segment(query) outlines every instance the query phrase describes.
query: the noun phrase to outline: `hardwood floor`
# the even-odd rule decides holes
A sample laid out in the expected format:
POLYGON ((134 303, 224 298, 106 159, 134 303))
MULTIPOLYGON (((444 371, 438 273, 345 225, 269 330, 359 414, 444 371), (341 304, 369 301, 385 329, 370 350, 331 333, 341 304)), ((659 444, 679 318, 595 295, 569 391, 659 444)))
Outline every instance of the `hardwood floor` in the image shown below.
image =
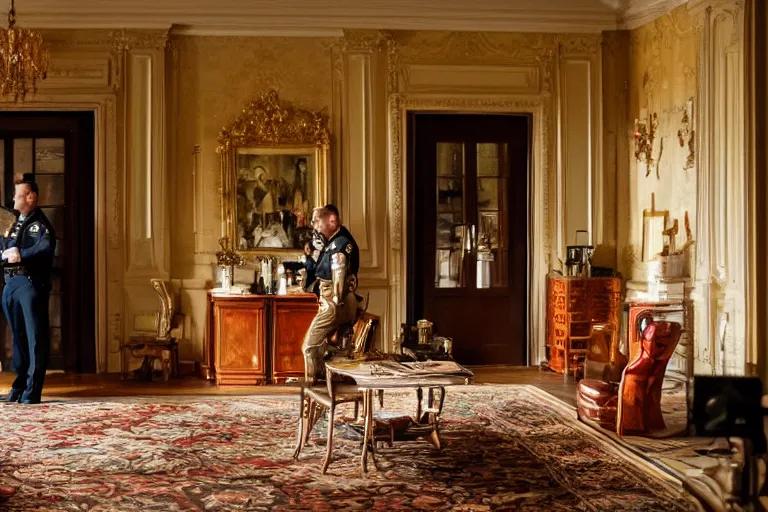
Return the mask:
MULTIPOLYGON (((256 386, 227 386, 217 387, 213 382, 191 377, 171 379, 167 384, 158 376, 153 382, 139 381, 121 381, 119 374, 76 374, 50 373, 46 378, 43 395, 43 400, 58 398, 124 396, 177 395, 231 395, 254 394, 290 394, 297 393, 296 384, 256 386)), ((531 367, 486 366, 470 368, 476 375, 475 383, 480 384, 528 384, 536 386, 571 405, 575 405, 576 386, 572 379, 564 380, 562 376, 549 371, 531 367)), ((0 393, 6 396, 15 377, 11 372, 2 372, 0 376, 0 393)))

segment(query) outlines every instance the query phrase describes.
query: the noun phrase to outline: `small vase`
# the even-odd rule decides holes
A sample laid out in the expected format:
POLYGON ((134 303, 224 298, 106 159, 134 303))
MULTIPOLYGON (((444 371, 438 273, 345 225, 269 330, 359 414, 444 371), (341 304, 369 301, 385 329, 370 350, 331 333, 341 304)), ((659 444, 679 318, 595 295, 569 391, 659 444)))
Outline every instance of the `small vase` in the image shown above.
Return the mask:
POLYGON ((231 289, 232 283, 233 270, 232 266, 227 265, 221 267, 221 277, 222 275, 221 284, 222 288, 227 291, 231 289))

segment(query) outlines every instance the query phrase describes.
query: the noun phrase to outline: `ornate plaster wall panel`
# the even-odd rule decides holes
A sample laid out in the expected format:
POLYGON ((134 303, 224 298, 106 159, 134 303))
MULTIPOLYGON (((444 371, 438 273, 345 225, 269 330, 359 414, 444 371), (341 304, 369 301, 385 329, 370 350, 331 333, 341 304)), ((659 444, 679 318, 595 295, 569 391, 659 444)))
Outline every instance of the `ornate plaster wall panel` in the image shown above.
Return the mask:
POLYGON ((539 65, 527 66, 472 66, 412 64, 405 66, 403 74, 406 90, 416 93, 434 93, 449 92, 453 94, 471 94, 476 93, 491 94, 537 94, 540 90, 539 65))
POLYGON ((747 176, 744 158, 746 151, 744 132, 745 107, 744 38, 744 3, 740 1, 699 1, 689 4, 690 14, 694 17, 699 48, 698 73, 699 103, 696 118, 699 129, 696 139, 698 151, 698 236, 700 240, 695 263, 696 305, 704 313, 696 326, 697 348, 709 351, 703 366, 718 374, 744 375, 748 364, 756 365, 756 339, 750 342, 754 345, 748 349, 746 337, 748 319, 745 313, 748 309, 746 280, 748 274, 747 212, 745 201, 747 194, 747 176))
MULTIPOLYGON (((630 194, 629 238, 622 267, 631 269, 637 258, 641 239, 642 210, 650 205, 650 194, 655 193, 657 209, 669 209, 671 218, 680 220, 687 210, 696 242, 689 265, 694 284, 692 296, 695 309, 694 344, 695 372, 744 374, 747 363, 756 363, 747 358, 758 351, 748 348, 745 338, 749 320, 746 288, 747 262, 747 215, 745 207, 746 186, 744 134, 743 1, 700 1, 691 2, 632 32, 631 39, 630 102, 629 125, 634 128, 634 121, 658 115, 658 131, 651 151, 657 165, 636 162, 630 149, 630 185, 637 188, 630 194)), ((678 244, 684 240, 682 228, 678 234, 678 244)))
MULTIPOLYGON (((685 242, 684 215, 688 212, 692 230, 696 230, 697 214, 697 190, 698 182, 696 169, 687 166, 689 150, 687 146, 680 147, 678 132, 683 128, 684 111, 690 112, 698 100, 696 70, 698 46, 691 16, 685 7, 680 7, 650 23, 630 32, 629 106, 624 137, 628 139, 629 179, 629 217, 619 218, 619 231, 629 233, 619 248, 620 266, 626 275, 639 282, 647 281, 647 273, 641 261, 643 211, 651 208, 651 195, 655 196, 655 209, 670 211, 670 221, 678 220, 679 227, 676 246, 680 247, 685 242), (635 155, 637 139, 632 136, 644 122, 649 127, 654 116, 659 120, 650 152, 651 158, 639 162, 635 155)), ((694 360, 706 358, 694 341, 694 360)), ((697 239, 697 244, 690 253, 694 253, 701 241, 697 239)), ((696 320, 701 317, 697 308, 696 320)))
POLYGON ((47 78, 39 83, 38 89, 41 91, 66 90, 80 89, 80 94, 86 90, 101 92, 107 91, 114 86, 115 75, 112 71, 112 57, 110 52, 106 51, 98 55, 81 55, 64 52, 54 54, 48 69, 47 78))
MULTIPOLYGON (((671 219, 679 219, 681 227, 684 214, 688 210, 694 230, 695 221, 697 182, 695 169, 685 169, 689 149, 678 144, 678 130, 682 127, 683 109, 688 107, 688 100, 696 97, 696 64, 698 46, 690 15, 685 7, 680 7, 656 20, 631 32, 629 92, 629 109, 626 136, 630 142, 629 152, 630 164, 630 210, 628 247, 624 247, 623 269, 629 271, 639 258, 642 241, 642 211, 650 208, 651 194, 655 194, 656 209, 670 210, 671 219), (640 122, 649 120, 654 113, 658 116, 659 125, 652 151, 656 164, 649 169, 649 165, 637 161, 634 155, 635 145, 632 134, 635 129, 635 118, 640 122)), ((681 229, 678 235, 681 241, 678 246, 684 241, 685 231, 681 229)))

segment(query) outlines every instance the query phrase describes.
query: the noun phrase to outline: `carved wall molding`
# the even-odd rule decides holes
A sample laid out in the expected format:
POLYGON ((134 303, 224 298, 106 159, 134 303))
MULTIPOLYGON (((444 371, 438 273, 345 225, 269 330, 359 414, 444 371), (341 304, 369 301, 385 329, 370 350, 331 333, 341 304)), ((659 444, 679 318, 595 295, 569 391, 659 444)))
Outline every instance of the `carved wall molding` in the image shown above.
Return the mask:
POLYGON ((480 62, 486 65, 510 63, 520 64, 528 62, 536 62, 537 57, 558 46, 561 36, 554 34, 496 33, 446 32, 415 32, 400 31, 390 33, 400 49, 402 62, 428 62, 432 64, 450 63, 455 64, 476 64, 480 62))
POLYGON ((600 35, 580 35, 576 36, 562 35, 558 37, 561 53, 564 55, 597 55, 600 51, 602 39, 600 35))
MULTIPOLYGON (((110 130, 106 149, 107 154, 106 159, 108 167, 107 175, 111 177, 112 186, 110 194, 109 209, 109 213, 108 217, 111 221, 111 225, 109 229, 109 245, 111 249, 119 249, 121 245, 121 227, 120 216, 122 204, 119 185, 121 180, 117 178, 117 135, 116 130, 110 130)), ((109 123, 114 123, 116 119, 115 114, 115 101, 110 99, 106 101, 106 106, 107 118, 109 123)))
POLYGON ((330 44, 330 48, 344 53, 357 52, 372 52, 382 50, 385 46, 386 41, 389 36, 387 32, 379 30, 358 30, 344 29, 342 37, 334 39, 330 44))
POLYGON ((542 75, 541 82, 541 89, 544 94, 552 94, 553 84, 553 79, 555 63, 555 49, 549 48, 542 51, 536 58, 541 70, 542 75))
POLYGON ((110 31, 109 34, 112 39, 114 51, 147 50, 162 50, 166 48, 169 40, 169 34, 168 30, 124 30, 110 31))

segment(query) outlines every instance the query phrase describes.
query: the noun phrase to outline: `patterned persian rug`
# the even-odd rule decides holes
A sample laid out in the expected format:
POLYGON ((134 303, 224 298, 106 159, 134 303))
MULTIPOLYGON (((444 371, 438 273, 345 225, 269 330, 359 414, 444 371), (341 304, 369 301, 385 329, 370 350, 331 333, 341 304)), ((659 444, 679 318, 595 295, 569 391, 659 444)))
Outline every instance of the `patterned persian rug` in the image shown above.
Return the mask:
MULTIPOLYGON (((308 445, 298 462, 293 461, 299 404, 297 396, 271 397, 260 396, 168 397, 49 402, 39 406, 1 405, 0 483, 17 486, 17 495, 0 507, 6 510, 134 511, 217 510, 444 510, 467 511, 502 510, 531 511, 692 511, 700 509, 678 485, 577 421, 574 412, 543 392, 528 386, 476 386, 449 390, 441 428, 446 447, 440 452, 421 440, 380 448, 366 478, 359 470, 360 440, 354 429, 337 426, 333 459, 327 476, 319 473, 325 447, 322 443, 308 445)), ((385 394, 385 407, 415 408, 415 393, 385 394)), ((323 437, 326 425, 320 422, 313 433, 315 441, 323 437)))

